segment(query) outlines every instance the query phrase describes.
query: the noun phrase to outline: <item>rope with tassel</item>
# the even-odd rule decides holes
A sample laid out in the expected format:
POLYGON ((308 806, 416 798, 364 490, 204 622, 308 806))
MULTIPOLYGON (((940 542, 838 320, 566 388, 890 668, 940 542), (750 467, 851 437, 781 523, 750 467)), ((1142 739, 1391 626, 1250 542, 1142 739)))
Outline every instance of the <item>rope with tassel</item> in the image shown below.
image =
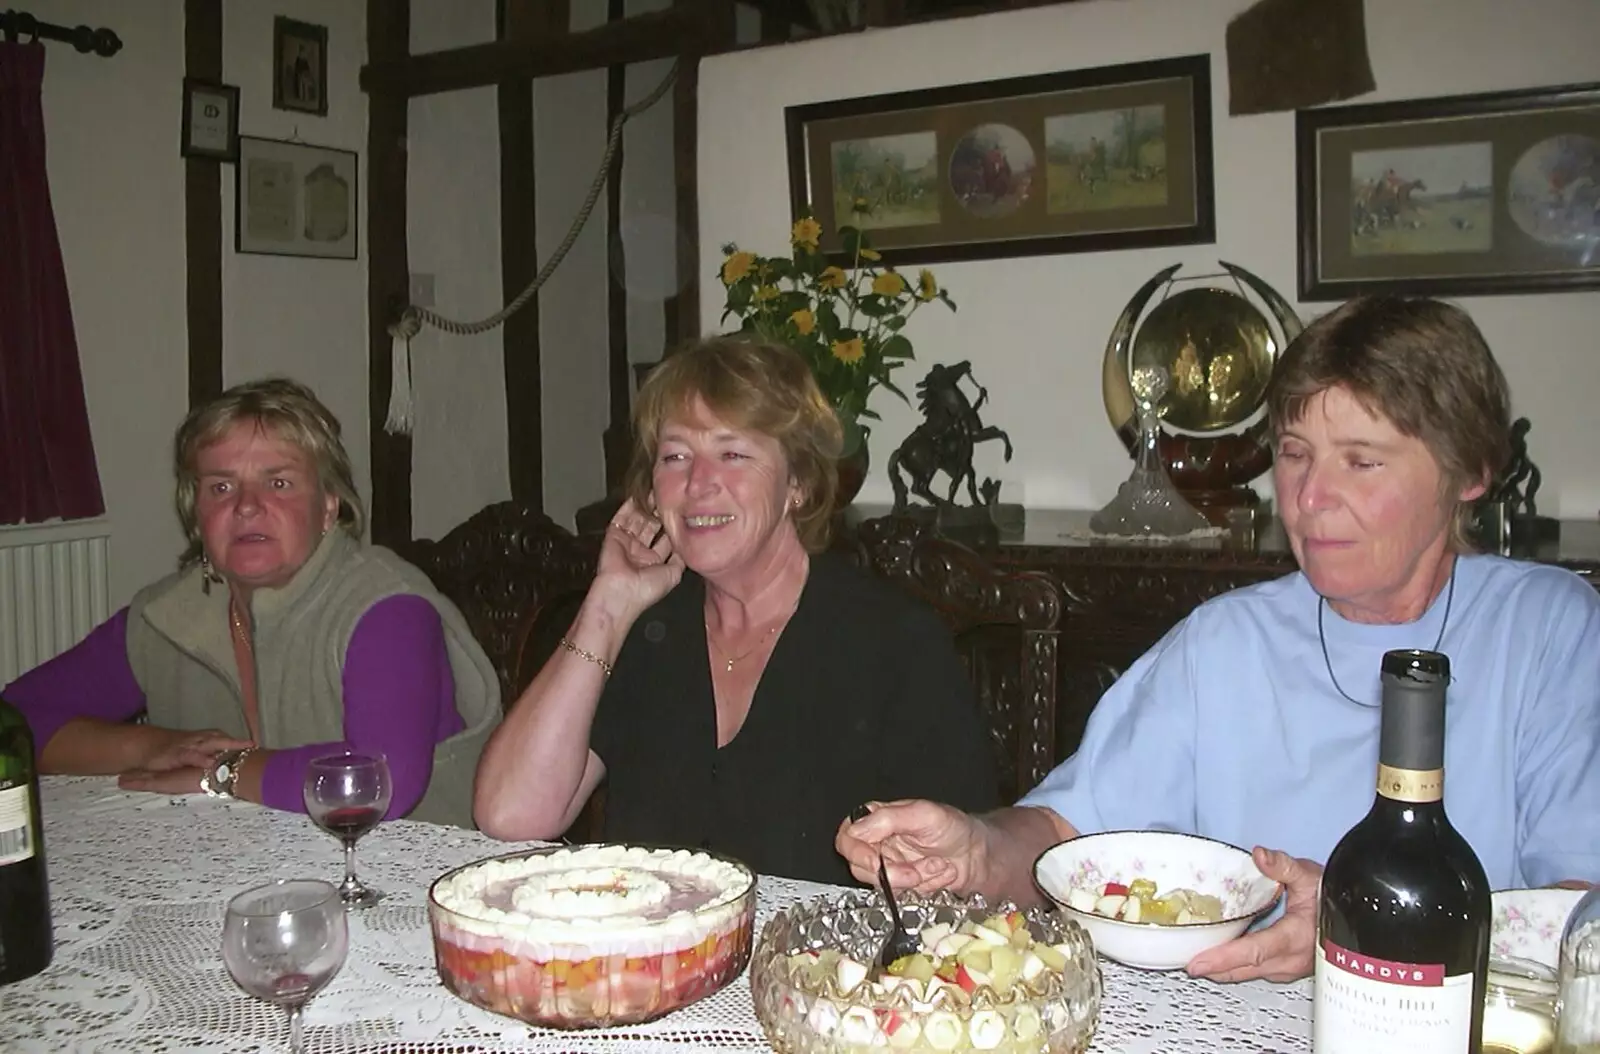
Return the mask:
POLYGON ((410 364, 410 341, 425 325, 443 332, 461 336, 477 335, 497 328, 531 301, 570 251, 590 217, 608 180, 612 162, 619 147, 624 126, 631 119, 659 102, 678 75, 681 59, 675 61, 661 82, 643 99, 619 112, 612 122, 607 143, 595 177, 573 223, 561 243, 526 288, 500 310, 478 322, 463 322, 450 319, 428 308, 408 304, 397 321, 387 328, 392 340, 392 375, 388 414, 384 428, 390 434, 411 434, 413 423, 413 401, 410 364))

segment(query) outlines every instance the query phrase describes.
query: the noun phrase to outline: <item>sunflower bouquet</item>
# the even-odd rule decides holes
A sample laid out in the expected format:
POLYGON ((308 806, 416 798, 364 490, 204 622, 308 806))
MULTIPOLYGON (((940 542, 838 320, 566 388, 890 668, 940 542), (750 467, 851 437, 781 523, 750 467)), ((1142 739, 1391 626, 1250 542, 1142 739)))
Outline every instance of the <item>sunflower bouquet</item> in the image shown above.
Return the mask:
POLYGON ((922 305, 938 301, 953 311, 957 307, 929 270, 921 269, 913 286, 894 268, 883 266, 865 231, 853 226, 841 227, 840 237, 848 268, 829 263, 819 248, 821 225, 809 216, 803 216, 792 225, 789 257, 764 257, 727 243, 719 276, 728 293, 723 318, 738 317, 740 331, 795 348, 807 359, 822 392, 834 407, 846 432, 846 450, 856 449, 866 432, 861 419, 880 419, 867 405, 872 393, 880 385, 906 400, 891 375, 914 357, 911 342, 902 332, 908 320, 922 305))

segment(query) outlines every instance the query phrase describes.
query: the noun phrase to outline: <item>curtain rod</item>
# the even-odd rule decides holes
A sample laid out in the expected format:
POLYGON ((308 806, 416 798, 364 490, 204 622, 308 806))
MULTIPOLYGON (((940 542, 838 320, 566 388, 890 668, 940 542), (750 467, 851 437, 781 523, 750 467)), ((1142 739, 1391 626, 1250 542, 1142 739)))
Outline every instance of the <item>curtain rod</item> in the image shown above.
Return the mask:
POLYGON ((0 32, 8 42, 15 42, 19 36, 28 36, 35 40, 44 39, 70 43, 81 53, 93 52, 103 57, 111 57, 122 49, 122 40, 109 28, 93 29, 86 25, 71 27, 42 22, 28 12, 6 10, 0 12, 0 32))

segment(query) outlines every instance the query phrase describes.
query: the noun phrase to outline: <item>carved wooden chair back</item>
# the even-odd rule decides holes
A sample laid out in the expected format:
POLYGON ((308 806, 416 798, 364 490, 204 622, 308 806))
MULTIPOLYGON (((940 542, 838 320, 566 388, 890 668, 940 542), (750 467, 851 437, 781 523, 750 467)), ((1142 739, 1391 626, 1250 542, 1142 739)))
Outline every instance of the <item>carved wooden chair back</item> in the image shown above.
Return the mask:
POLYGON ((1048 576, 1034 572, 1001 570, 965 545, 936 536, 927 523, 903 515, 865 521, 838 542, 837 548, 854 554, 867 569, 902 587, 937 610, 949 625, 989 722, 989 730, 1005 801, 1014 802, 1040 782, 1055 764, 1055 723, 1058 637, 1063 605, 1060 589, 1048 576))
POLYGON ((503 705, 509 709, 548 656, 533 654, 542 647, 553 649, 592 580, 598 555, 599 537, 577 537, 542 514, 511 501, 488 506, 438 540, 416 540, 399 549, 399 554, 425 572, 438 589, 457 605, 500 676, 503 705))

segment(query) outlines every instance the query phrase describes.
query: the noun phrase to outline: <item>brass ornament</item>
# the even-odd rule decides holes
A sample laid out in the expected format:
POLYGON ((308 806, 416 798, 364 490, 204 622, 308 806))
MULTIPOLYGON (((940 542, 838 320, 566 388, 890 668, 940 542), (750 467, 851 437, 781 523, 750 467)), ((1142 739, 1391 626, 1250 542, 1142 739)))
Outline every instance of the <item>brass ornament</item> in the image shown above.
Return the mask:
POLYGON ((1173 285, 1181 264, 1162 269, 1135 292, 1113 326, 1103 358, 1102 385, 1108 419, 1131 454, 1137 453, 1138 421, 1130 381, 1134 369, 1154 368, 1166 371, 1169 382, 1156 410, 1164 426, 1159 441, 1160 455, 1176 488, 1214 523, 1224 523, 1228 507, 1256 504, 1257 497, 1247 485, 1270 467, 1273 452, 1263 401, 1276 359, 1303 327, 1292 307, 1266 283, 1243 268, 1224 261, 1219 263, 1238 291, 1219 285, 1202 285, 1166 294, 1147 315, 1145 309, 1160 292, 1173 285), (1267 314, 1245 294, 1254 292, 1267 314))

